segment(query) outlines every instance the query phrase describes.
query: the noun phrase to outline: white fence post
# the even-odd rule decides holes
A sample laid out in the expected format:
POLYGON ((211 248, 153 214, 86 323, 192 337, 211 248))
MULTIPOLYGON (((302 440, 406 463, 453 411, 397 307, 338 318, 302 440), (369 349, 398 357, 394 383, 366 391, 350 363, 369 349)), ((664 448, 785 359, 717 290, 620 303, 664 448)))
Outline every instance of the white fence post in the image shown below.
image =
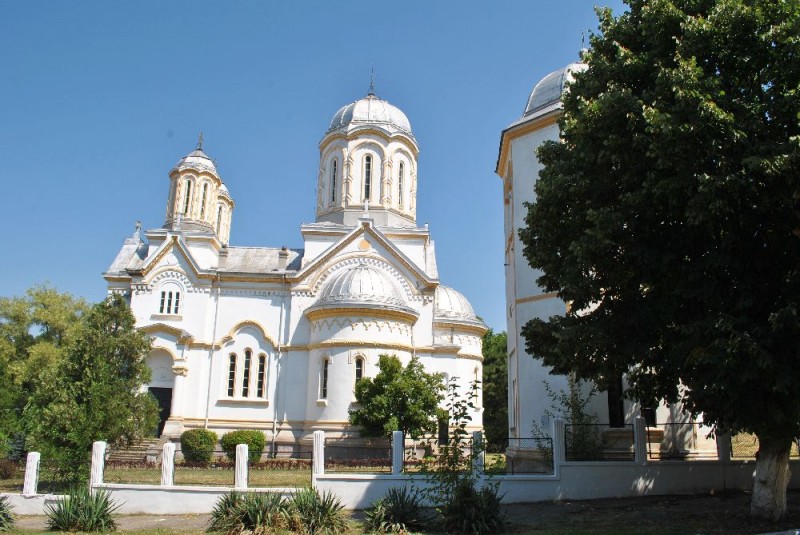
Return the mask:
POLYGON ((89 483, 90 491, 94 489, 94 487, 103 483, 103 479, 105 460, 105 456, 107 448, 107 443, 103 441, 97 441, 93 443, 92 451, 90 479, 89 483))
POLYGON ((162 448, 162 455, 161 486, 174 486, 174 463, 176 447, 174 443, 170 442, 166 442, 162 448))
POLYGON ((552 418, 552 438, 553 442, 552 447, 553 455, 554 473, 559 473, 559 465, 566 460, 565 443, 565 426, 564 421, 561 417, 552 418))
POLYGON ((325 473, 324 462, 324 450, 325 444, 324 431, 318 430, 313 432, 313 454, 312 469, 313 475, 322 475, 325 473))
POLYGON ((29 452, 27 455, 25 472, 24 476, 23 495, 28 496, 32 496, 37 494, 37 493, 40 459, 40 452, 29 452))
POLYGON ((239 444, 236 446, 235 467, 235 476, 234 487, 237 489, 247 489, 248 485, 248 471, 249 449, 247 444, 239 444))
POLYGON ((484 468, 485 450, 483 442, 483 433, 480 431, 474 431, 472 434, 472 445, 473 461, 472 470, 478 475, 483 474, 484 468))
POLYGON ((404 456, 404 436, 402 431, 393 431, 392 436, 392 475, 398 475, 402 473, 404 456))
POLYGON ((649 438, 648 438, 645 418, 641 416, 636 416, 634 423, 634 461, 644 465, 648 460, 647 455, 649 438))

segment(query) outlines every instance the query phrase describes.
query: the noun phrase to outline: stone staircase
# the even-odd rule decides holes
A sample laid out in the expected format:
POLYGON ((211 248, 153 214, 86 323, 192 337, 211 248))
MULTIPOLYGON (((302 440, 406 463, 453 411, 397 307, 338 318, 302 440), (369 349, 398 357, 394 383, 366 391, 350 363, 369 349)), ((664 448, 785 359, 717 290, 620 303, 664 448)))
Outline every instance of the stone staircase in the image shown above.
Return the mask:
POLYGON ((107 462, 126 463, 131 463, 152 462, 159 452, 162 441, 160 438, 146 438, 133 442, 128 448, 120 449, 112 449, 106 458, 107 462))

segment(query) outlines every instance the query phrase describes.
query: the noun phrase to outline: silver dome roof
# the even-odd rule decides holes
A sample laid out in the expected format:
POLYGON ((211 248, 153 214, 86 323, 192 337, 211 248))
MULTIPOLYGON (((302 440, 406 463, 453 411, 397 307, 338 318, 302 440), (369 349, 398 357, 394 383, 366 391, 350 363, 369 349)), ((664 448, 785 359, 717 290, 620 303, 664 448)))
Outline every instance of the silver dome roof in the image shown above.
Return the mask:
POLYGON ((349 126, 374 125, 397 129, 411 136, 411 126, 407 117, 400 109, 370 93, 365 97, 344 106, 338 110, 331 120, 329 131, 345 128, 349 126))
POLYGON ((389 309, 403 312, 418 316, 417 312, 408 306, 398 286, 386 272, 362 262, 355 266, 343 269, 331 276, 320 292, 317 300, 313 306, 308 309, 309 311, 327 308, 362 308, 389 309))
POLYGON ((176 168, 182 168, 189 167, 200 170, 209 170, 218 176, 218 173, 214 163, 208 155, 201 149, 198 148, 193 151, 184 157, 176 164, 176 168))
POLYGON ((581 63, 573 63, 565 67, 549 74, 540 80, 535 86, 529 96, 523 116, 531 115, 540 110, 547 107, 560 102, 561 96, 568 82, 572 81, 575 72, 580 72, 586 69, 588 65, 581 63))
POLYGON ((434 320, 439 321, 461 323, 478 326, 485 326, 484 322, 477 317, 471 305, 464 295, 452 288, 440 284, 435 291, 435 299, 434 320))

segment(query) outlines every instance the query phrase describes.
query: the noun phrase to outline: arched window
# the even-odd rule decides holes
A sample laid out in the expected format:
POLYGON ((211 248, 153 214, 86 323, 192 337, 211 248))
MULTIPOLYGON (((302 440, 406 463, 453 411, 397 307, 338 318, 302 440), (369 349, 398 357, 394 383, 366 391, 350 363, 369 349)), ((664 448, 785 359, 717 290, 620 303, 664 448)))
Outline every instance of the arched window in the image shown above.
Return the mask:
POLYGON ((201 198, 200 215, 200 219, 204 219, 206 210, 206 204, 208 188, 208 183, 204 183, 203 186, 201 198))
POLYGON ((325 358, 322 363, 321 377, 320 386, 320 399, 327 399, 328 387, 329 363, 329 359, 325 358))
POLYGON ((217 234, 220 234, 221 230, 222 218, 222 214, 223 210, 222 206, 219 206, 217 211, 217 215, 216 230, 217 234))
POLYGON ((185 189, 184 209, 183 211, 184 215, 188 215, 189 210, 191 202, 191 185, 192 187, 191 181, 187 180, 186 182, 185 189))
POLYGON ((364 357, 357 357, 355 360, 355 380, 357 384, 363 377, 364 373, 364 357))
POLYGON ((364 161, 364 200, 366 201, 370 199, 371 188, 372 170, 372 155, 366 155, 364 161))
POLYGON ((403 205, 403 198, 404 176, 404 162, 400 162, 398 172, 398 204, 402 209, 403 205))
POLYGON ((266 359, 266 355, 262 354, 258 357, 257 385, 257 397, 261 398, 265 398, 265 391, 266 359))
POLYGON ((331 204, 336 202, 337 192, 337 160, 333 159, 332 164, 330 182, 330 189, 331 191, 330 200, 331 204))
POLYGON ((251 368, 252 352, 250 349, 246 349, 243 367, 242 386, 242 397, 248 397, 250 391, 249 387, 250 381, 250 374, 251 368))
POLYGON ((176 286, 170 285, 161 290, 160 296, 159 313, 162 314, 178 314, 180 309, 180 292, 176 286))
POLYGON ((229 356, 228 384, 227 390, 227 394, 229 397, 233 397, 235 392, 236 360, 237 360, 236 354, 232 353, 229 356))

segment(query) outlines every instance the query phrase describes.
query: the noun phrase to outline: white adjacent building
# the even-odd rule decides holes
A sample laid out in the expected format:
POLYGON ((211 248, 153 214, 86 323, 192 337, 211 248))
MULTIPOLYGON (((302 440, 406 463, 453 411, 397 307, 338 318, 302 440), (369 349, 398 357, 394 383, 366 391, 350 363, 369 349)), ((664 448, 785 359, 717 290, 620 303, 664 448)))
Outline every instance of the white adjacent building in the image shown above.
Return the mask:
MULTIPOLYGON (((163 408, 159 432, 172 437, 189 428, 206 427, 220 433, 237 429, 262 429, 270 445, 283 449, 310 443, 310 435, 315 429, 338 434, 358 434, 348 423, 348 410, 354 406, 354 385, 360 378, 376 375, 379 354, 395 354, 405 363, 417 355, 428 372, 440 372, 448 378, 458 377, 462 387, 482 376, 481 337, 487 329, 463 295, 439 282, 434 243, 427 228, 416 225, 417 163, 419 149, 405 113, 371 93, 337 111, 321 141, 315 221, 300 226, 303 248, 229 246, 235 204, 215 165, 200 144, 170 171, 165 224, 127 239, 105 275, 109 290, 127 295, 139 328, 153 337, 153 348, 147 360, 152 373, 151 389, 163 408)), ((480 395, 472 418, 473 427, 481 427, 480 395)))

